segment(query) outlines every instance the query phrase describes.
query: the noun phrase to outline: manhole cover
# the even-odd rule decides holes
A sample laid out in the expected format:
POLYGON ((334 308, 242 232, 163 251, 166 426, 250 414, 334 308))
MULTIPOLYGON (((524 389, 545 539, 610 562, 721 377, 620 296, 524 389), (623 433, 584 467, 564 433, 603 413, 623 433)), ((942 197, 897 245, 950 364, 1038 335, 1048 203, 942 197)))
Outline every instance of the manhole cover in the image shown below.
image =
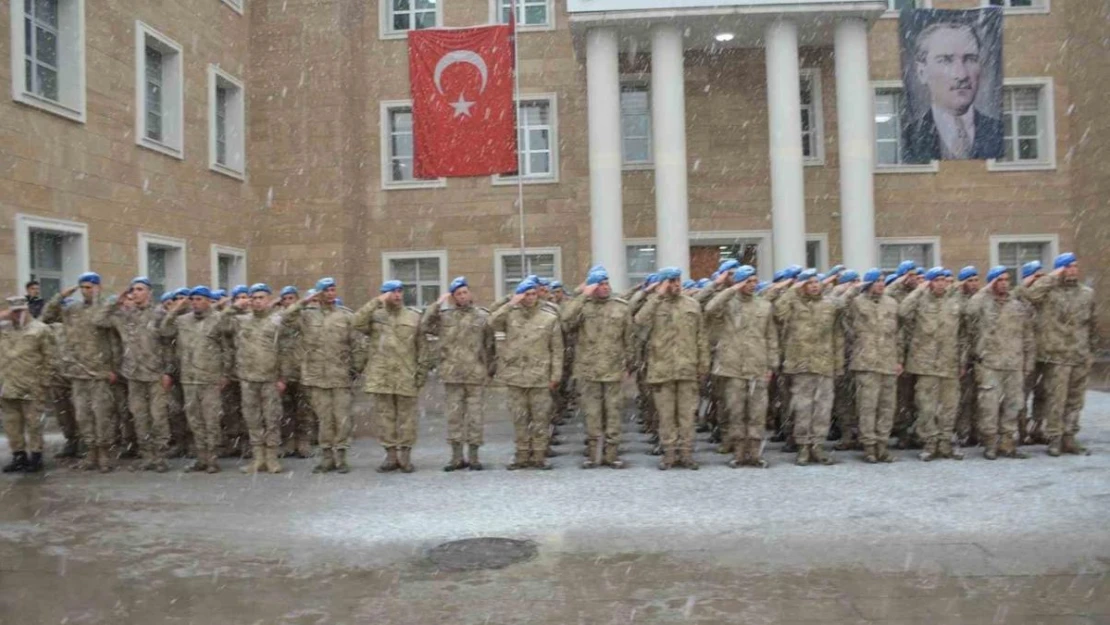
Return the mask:
POLYGON ((459 571, 503 568, 512 564, 529 560, 535 557, 538 552, 536 544, 531 541, 491 537, 483 537, 447 542, 428 551, 428 557, 440 570, 459 571))

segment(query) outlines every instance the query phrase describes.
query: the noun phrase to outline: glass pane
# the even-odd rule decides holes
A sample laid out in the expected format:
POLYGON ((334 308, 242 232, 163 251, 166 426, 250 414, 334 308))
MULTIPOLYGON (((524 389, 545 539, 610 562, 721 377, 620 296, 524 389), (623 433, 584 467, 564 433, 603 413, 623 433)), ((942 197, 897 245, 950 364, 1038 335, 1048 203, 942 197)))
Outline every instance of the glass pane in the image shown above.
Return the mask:
POLYGON ((421 298, 417 305, 422 306, 427 306, 435 302, 440 296, 439 286, 434 284, 432 285, 422 285, 420 289, 421 298))
POLYGON ((1010 140, 1006 140, 1004 143, 1004 150, 1003 161, 1014 161, 1014 143, 1010 140))
POLYGON ((525 10, 523 23, 529 25, 542 25, 547 23, 547 11, 546 6, 528 6, 525 10))
POLYGON ((421 281, 434 281, 439 279, 439 258, 425 258, 418 261, 419 277, 421 281))
POLYGON ((48 300, 58 293, 62 290, 62 278, 50 278, 42 276, 31 276, 40 282, 41 297, 48 300))
POLYGON ((624 145, 625 151, 625 160, 628 162, 649 162, 651 159, 651 152, 650 145, 647 139, 625 139, 624 145))
POLYGON ((800 101, 803 106, 810 104, 812 101, 812 85, 810 79, 802 77, 800 85, 800 101))
POLYGON ((56 29, 58 25, 58 0, 35 0, 34 13, 34 17, 40 22, 53 27, 56 29))
POLYGON ((549 149, 548 141, 547 130, 529 130, 529 149, 534 150, 545 150, 549 149))
POLYGON ((541 254, 537 255, 528 255, 527 257, 529 264, 529 274, 534 274, 543 277, 554 277, 554 256, 550 254, 541 254))
POLYGON ((1018 158, 1021 160, 1036 160, 1039 158, 1038 153, 1038 143, 1036 139, 1021 139, 1018 143, 1018 158))
POLYGON ((57 71, 38 64, 35 69, 39 88, 38 95, 53 100, 58 100, 57 71))
POLYGON ((878 139, 895 140, 898 138, 897 128, 893 119, 888 119, 888 121, 881 123, 877 123, 876 128, 876 135, 878 139))
POLYGON ((1037 116, 1023 115, 1018 117, 1018 133, 1019 135, 1028 137, 1037 135, 1037 116))
POLYGON ((436 16, 434 11, 428 12, 415 13, 416 23, 415 29, 435 28, 436 24, 436 16))
POLYGON ((147 277, 154 281, 164 281, 166 276, 166 259, 167 253, 166 249, 152 246, 148 246, 147 263, 147 277))
POLYGON ((391 113, 393 129, 396 132, 412 131, 412 112, 406 109, 404 110, 396 110, 391 113))
POLYGON ((411 157, 413 154, 413 138, 411 134, 400 134, 392 136, 392 154, 396 157, 411 157))
POLYGON ((31 234, 31 270, 59 271, 63 270, 63 236, 52 232, 34 231, 31 234))
POLYGON ((630 246, 626 248, 626 260, 630 274, 645 275, 652 272, 656 269, 656 250, 654 246, 650 245, 643 246, 630 246))
POLYGON ((403 305, 408 306, 417 306, 417 289, 416 285, 411 284, 403 285, 403 305))
POLYGON ((802 131, 805 132, 811 129, 810 116, 811 115, 810 110, 806 108, 801 108, 801 123, 802 131))
POLYGON ((410 0, 393 0, 393 8, 394 12, 403 12, 410 11, 411 7, 410 0))
POLYGON ((391 277, 406 283, 415 283, 417 280, 417 261, 413 259, 390 260, 391 268, 391 277))
POLYGON ((28 58, 25 62, 24 72, 25 80, 24 90, 30 93, 34 93, 33 81, 34 79, 34 70, 32 61, 28 58))
POLYGON ((511 279, 518 280, 522 278, 521 264, 519 255, 515 254, 502 256, 503 276, 507 279, 511 279))
POLYGON ((1039 107, 1039 90, 1036 88, 1019 88, 1013 90, 1014 109, 1018 111, 1036 111, 1039 107))
POLYGON ((393 19, 393 30, 400 31, 408 30, 410 25, 410 14, 404 13, 395 13, 393 19))
POLYGON ((145 51, 146 73, 147 79, 161 84, 162 76, 162 62, 163 58, 161 52, 151 47, 146 47, 145 51))
POLYGON ((809 157, 813 156, 811 144, 811 135, 807 133, 802 135, 802 152, 804 157, 809 157))
POLYGON ((161 116, 157 113, 148 111, 146 118, 146 136, 151 139, 157 141, 161 141, 162 139, 161 116))
POLYGON ((159 113, 161 112, 161 88, 159 85, 148 82, 146 88, 146 97, 145 95, 147 110, 159 113))
POLYGON ((526 125, 531 126, 548 125, 548 117, 547 113, 548 106, 547 102, 535 102, 533 103, 526 103, 521 105, 521 118, 525 121, 526 125))
POLYGON ((217 279, 218 281, 217 288, 228 289, 230 288, 231 262, 231 258, 224 255, 218 255, 218 274, 217 279))
POLYGON ((39 61, 57 67, 57 39, 55 34, 41 28, 36 28, 36 56, 39 61))
POLYGON ((540 153, 533 153, 529 155, 529 175, 541 175, 551 173, 550 164, 550 154, 546 152, 540 153))
POLYGON ((820 241, 806 241, 806 266, 817 268, 819 267, 819 263, 820 241))
POLYGON ((878 163, 886 165, 893 165, 898 164, 897 155, 897 144, 893 142, 880 142, 877 146, 877 157, 878 163))
POLYGON ((435 0, 415 0, 415 8, 418 10, 424 10, 422 11, 432 10, 434 11, 436 4, 435 0))

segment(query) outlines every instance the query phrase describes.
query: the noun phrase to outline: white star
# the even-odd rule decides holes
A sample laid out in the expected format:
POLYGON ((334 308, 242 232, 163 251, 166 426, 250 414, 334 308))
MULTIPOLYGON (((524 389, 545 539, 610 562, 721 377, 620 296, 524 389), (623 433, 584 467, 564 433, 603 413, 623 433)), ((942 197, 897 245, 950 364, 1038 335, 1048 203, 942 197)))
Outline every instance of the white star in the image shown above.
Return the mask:
POLYGON ((455 102, 449 105, 455 109, 455 117, 461 117, 470 116, 470 108, 476 103, 467 101, 464 98, 464 94, 460 93, 458 100, 455 102))

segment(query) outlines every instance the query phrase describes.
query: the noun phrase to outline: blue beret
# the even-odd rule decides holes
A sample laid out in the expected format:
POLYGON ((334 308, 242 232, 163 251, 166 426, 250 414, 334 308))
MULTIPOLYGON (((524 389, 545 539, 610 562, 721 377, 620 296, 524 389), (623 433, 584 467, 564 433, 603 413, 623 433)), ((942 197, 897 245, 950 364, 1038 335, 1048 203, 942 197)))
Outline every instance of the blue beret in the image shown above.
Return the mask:
POLYGON ((234 298, 241 294, 250 294, 250 288, 244 284, 234 286, 230 294, 232 298, 234 298))
POLYGON ((1021 277, 1024 279, 1034 274, 1042 269, 1042 265, 1040 261, 1035 260, 1024 264, 1021 268, 1021 277))
POLYGON ((713 282, 709 278, 704 278, 697 281, 695 285, 699 288, 704 288, 708 286, 713 282))
POLYGON ((721 262, 718 268, 718 273, 723 273, 738 268, 740 265, 740 261, 735 259, 728 259, 722 262, 721 262))
POLYGON ((160 303, 164 303, 173 299, 175 295, 173 291, 167 291, 161 295, 159 299, 160 303))
POLYGON ((205 297, 209 299, 216 299, 215 295, 207 286, 199 285, 192 288, 189 293, 190 297, 205 297))
POLYGON ((101 285, 101 277, 98 273, 94 272, 86 272, 81 274, 78 278, 78 284, 87 282, 96 285, 101 285))
POLYGON ((897 273, 892 273, 885 278, 884 284, 887 286, 891 285, 895 280, 899 277, 897 273))
POLYGON ((777 270, 773 275, 773 279, 772 281, 776 283, 782 281, 786 279, 786 275, 784 270, 777 270))
POLYGON ((318 280, 315 286, 316 292, 321 292, 327 289, 327 288, 336 287, 336 282, 334 278, 330 277, 325 277, 318 280))
POLYGON ((384 282, 379 289, 381 293, 388 293, 404 289, 403 288, 403 283, 399 280, 389 280, 384 282))
POLYGON ((942 275, 947 278, 949 278, 953 277, 953 274, 951 270, 947 268, 946 268, 942 271, 942 275))
POLYGON ((602 268, 600 269, 595 269, 588 274, 586 281, 587 285, 594 285, 599 284, 604 281, 609 281, 609 274, 602 268))
POLYGON ((682 287, 684 290, 698 287, 697 286, 697 281, 691 279, 683 280, 682 287))
POLYGON ((772 283, 768 281, 762 281, 758 283, 756 290, 757 293, 761 293, 767 289, 772 283))
POLYGON ((310 298, 318 294, 320 292, 315 289, 315 288, 311 288, 306 291, 306 298, 310 298))
POLYGON ((678 279, 682 278, 682 271, 677 267, 665 267, 659 270, 658 274, 659 280, 664 281, 678 279))
POLYGON ((267 284, 263 283, 256 283, 251 285, 249 289, 249 294, 252 295, 259 292, 264 292, 268 294, 272 294, 272 290, 267 284))
POLYGON ((925 274, 924 277, 926 280, 931 281, 944 276, 943 275, 944 267, 937 266, 929 269, 925 274))
POLYGON ((553 290, 561 290, 564 288, 562 282, 557 280, 552 280, 550 283, 550 288, 553 290))
POLYGON ((134 286, 137 284, 143 284, 148 287, 152 287, 152 284, 148 277, 142 276, 137 276, 132 279, 129 286, 134 286))
POLYGON ((859 279, 860 277, 859 273, 852 269, 848 269, 843 271, 839 273, 838 282, 839 284, 843 284, 851 282, 859 279))
POLYGON ((863 282, 866 286, 874 283, 882 279, 883 277, 882 271, 878 268, 870 268, 863 276, 863 282))
POLYGON ((464 287, 468 287, 468 282, 466 278, 462 276, 460 276, 453 279, 450 284, 448 289, 449 293, 453 294, 457 289, 464 287))
POLYGON ((183 287, 173 291, 173 298, 182 297, 189 297, 191 292, 190 288, 183 287))
POLYGON ((917 268, 915 261, 909 260, 905 260, 900 263, 895 273, 896 276, 900 277, 912 271, 917 268))
POLYGON ((991 268, 987 275, 987 281, 991 282, 1003 275, 1007 274, 1008 269, 1004 266, 999 265, 991 268))
POLYGON ((534 276, 533 280, 537 286, 541 286, 545 287, 550 286, 550 279, 538 276, 534 276))
POLYGON ((343 306, 343 302, 342 298, 338 297, 336 297, 334 302, 335 306, 343 306))
POLYGON ((719 277, 721 272, 719 271, 715 271, 711 274, 709 279, 714 281, 719 277))
POLYGON ((790 279, 796 279, 803 272, 804 268, 799 265, 791 265, 786 268, 783 271, 785 278, 790 279))
POLYGON ((957 277, 960 281, 964 281, 979 275, 977 268, 969 265, 961 269, 957 277))
POLYGON ((735 281, 740 282, 748 279, 756 274, 755 268, 749 265, 743 265, 736 268, 733 277, 735 281))
POLYGON ((797 274, 796 279, 800 281, 805 281, 812 278, 816 278, 818 274, 815 269, 809 268, 802 271, 797 274))
POLYGON ((823 273, 818 273, 816 277, 817 277, 818 281, 822 281, 822 282, 828 277, 827 274, 823 273))
POLYGON ((529 279, 525 279, 518 284, 515 290, 515 294, 519 295, 527 292, 527 291, 536 289, 537 286, 535 282, 529 279))
POLYGON ((219 299, 227 296, 227 291, 223 289, 217 289, 210 292, 211 299, 219 299))
POLYGON ((291 285, 289 285, 282 288, 280 292, 280 296, 284 297, 288 295, 299 295, 298 291, 296 287, 291 285))
POLYGON ((845 271, 846 267, 842 264, 838 264, 833 267, 828 271, 827 275, 837 275, 845 271))
POLYGON ((1071 252, 1066 252, 1057 256, 1054 261, 1054 268, 1057 269, 1067 267, 1077 262, 1077 258, 1075 254, 1071 252))

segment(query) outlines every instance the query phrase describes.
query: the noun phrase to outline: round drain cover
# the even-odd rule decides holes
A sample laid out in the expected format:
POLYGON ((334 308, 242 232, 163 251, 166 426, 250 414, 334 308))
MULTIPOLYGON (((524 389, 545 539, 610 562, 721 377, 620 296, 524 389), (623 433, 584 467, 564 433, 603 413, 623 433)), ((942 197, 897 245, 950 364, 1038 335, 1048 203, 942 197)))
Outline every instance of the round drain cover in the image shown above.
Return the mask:
POLYGON ((533 541, 491 537, 482 537, 448 542, 431 549, 428 553, 428 557, 439 569, 449 571, 459 571, 503 568, 512 564, 529 560, 535 557, 538 552, 537 546, 533 541))

